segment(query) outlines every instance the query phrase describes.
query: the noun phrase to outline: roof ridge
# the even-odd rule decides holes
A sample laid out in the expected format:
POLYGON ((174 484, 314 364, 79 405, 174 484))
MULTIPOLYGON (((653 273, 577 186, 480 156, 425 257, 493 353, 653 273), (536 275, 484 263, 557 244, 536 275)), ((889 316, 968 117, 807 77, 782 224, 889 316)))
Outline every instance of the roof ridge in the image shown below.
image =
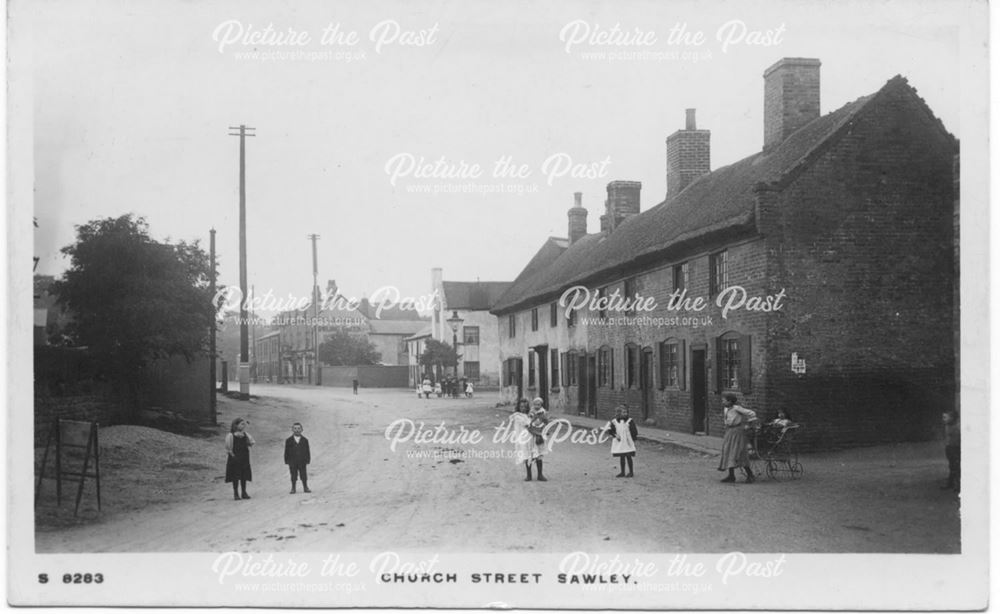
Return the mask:
MULTIPOLYGON (((916 97, 915 91, 903 75, 895 75, 876 91, 847 102, 807 123, 767 151, 759 150, 698 177, 677 194, 628 219, 611 233, 588 233, 542 264, 539 258, 552 242, 549 238, 494 306, 498 315, 547 298, 574 284, 599 282, 619 268, 675 254, 678 258, 695 241, 703 238, 754 232, 755 189, 763 183, 777 189, 783 189, 851 130, 860 114, 871 108, 875 101, 899 88, 905 88, 916 97)), ((922 106, 933 114, 921 98, 922 106)))

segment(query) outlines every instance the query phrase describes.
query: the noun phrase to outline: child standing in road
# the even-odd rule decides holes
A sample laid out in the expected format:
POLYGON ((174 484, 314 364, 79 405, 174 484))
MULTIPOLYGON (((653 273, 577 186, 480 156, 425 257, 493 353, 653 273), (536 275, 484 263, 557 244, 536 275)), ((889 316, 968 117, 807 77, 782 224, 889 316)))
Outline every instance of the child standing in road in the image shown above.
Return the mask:
POLYGON ((254 440, 246 430, 248 422, 242 418, 235 418, 231 424, 231 432, 226 436, 225 443, 227 454, 226 476, 225 482, 232 483, 234 500, 247 499, 252 498, 247 494, 246 483, 252 480, 252 471, 250 463, 249 449, 255 444, 254 440))
POLYGON ((290 494, 295 494, 297 477, 301 479, 304 493, 310 493, 307 482, 307 466, 311 460, 309 442, 307 438, 302 435, 303 429, 301 423, 297 422, 292 425, 292 435, 285 441, 284 462, 290 469, 291 487, 290 494))
MULTIPOLYGON (((528 432, 533 436, 531 455, 537 467, 537 481, 547 481, 547 479, 543 474, 543 457, 546 452, 545 443, 545 428, 549 422, 546 410, 543 405, 543 401, 540 397, 536 397, 532 402, 529 415, 530 421, 528 427, 528 432)), ((528 465, 528 474, 530 477, 530 462, 528 465)))
POLYGON ((612 447, 612 455, 620 460, 620 472, 614 477, 619 478, 625 477, 634 478, 633 459, 636 453, 635 440, 638 434, 636 424, 628 415, 627 405, 621 404, 616 407, 616 417, 607 423, 603 430, 610 432, 613 436, 612 447), (628 474, 625 474, 626 462, 628 466, 628 474))

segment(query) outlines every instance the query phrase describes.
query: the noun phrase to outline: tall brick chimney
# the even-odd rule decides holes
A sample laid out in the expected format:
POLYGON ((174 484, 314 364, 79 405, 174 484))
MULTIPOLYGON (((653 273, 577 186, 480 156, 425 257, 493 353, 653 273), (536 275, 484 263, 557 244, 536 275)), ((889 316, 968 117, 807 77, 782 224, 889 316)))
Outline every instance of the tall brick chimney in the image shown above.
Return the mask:
POLYGON ((582 205, 582 192, 574 192, 574 206, 568 210, 568 235, 570 244, 572 244, 587 234, 587 218, 588 212, 582 205))
POLYGON ((695 109, 686 109, 685 130, 679 130, 667 137, 666 142, 667 164, 667 199, 671 198, 680 192, 692 182, 699 177, 710 172, 710 130, 698 130, 696 124, 695 109))
POLYGON ((820 60, 811 58, 783 58, 764 71, 764 151, 768 151, 779 144, 792 133, 820 116, 820 60))
POLYGON ((607 231, 612 231, 626 219, 640 212, 640 202, 641 182, 633 181, 616 180, 607 184, 606 214, 601 218, 603 231, 607 225, 607 231))

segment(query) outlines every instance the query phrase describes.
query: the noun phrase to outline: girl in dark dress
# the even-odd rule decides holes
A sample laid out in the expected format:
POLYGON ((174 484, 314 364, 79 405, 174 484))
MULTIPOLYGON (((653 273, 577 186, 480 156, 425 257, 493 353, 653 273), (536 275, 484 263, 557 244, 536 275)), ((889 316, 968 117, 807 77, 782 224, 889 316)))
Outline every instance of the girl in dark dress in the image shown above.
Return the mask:
POLYGON ((235 418, 231 425, 231 431, 226 437, 225 443, 227 452, 226 476, 225 481, 233 485, 234 500, 251 499, 246 490, 246 481, 252 481, 252 472, 250 463, 249 448, 254 445, 254 440, 246 431, 247 421, 241 418, 235 418))

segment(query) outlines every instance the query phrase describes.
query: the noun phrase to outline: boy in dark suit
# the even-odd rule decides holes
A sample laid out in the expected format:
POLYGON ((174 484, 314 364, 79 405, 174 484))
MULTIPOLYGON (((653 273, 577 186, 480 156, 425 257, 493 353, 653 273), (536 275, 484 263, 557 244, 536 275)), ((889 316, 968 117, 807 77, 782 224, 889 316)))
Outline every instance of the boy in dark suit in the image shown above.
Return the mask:
POLYGON ((290 494, 295 494, 297 477, 301 478, 304 493, 310 493, 307 482, 307 466, 311 459, 308 439, 302 435, 303 429, 302 424, 297 422, 292 425, 292 436, 286 439, 284 457, 285 464, 289 466, 291 481, 291 487, 290 494))

